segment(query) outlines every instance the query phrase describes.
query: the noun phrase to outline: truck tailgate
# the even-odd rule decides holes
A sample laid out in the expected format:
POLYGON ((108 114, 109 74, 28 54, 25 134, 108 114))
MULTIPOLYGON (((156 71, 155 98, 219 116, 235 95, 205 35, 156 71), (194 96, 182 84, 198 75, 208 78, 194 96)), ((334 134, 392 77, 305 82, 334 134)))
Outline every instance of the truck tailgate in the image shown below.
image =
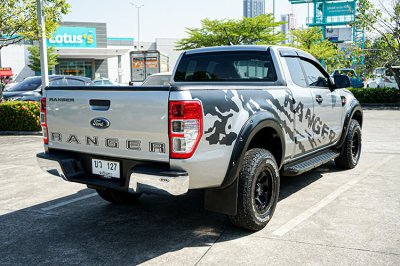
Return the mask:
POLYGON ((50 87, 47 91, 47 122, 49 138, 49 149, 59 149, 111 157, 168 162, 169 158, 168 115, 168 106, 169 92, 168 88, 122 87, 99 88, 95 87, 77 88, 64 88, 50 87))

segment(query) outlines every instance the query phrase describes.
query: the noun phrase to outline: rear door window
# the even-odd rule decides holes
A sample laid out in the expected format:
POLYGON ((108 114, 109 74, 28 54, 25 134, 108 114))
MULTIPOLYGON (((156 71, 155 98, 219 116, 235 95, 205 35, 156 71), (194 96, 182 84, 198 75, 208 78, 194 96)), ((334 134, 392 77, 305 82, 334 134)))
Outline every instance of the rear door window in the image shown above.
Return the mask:
POLYGON ((272 59, 268 51, 233 51, 231 52, 218 52, 202 53, 185 55, 182 59, 179 64, 174 78, 175 82, 200 82, 204 81, 217 82, 227 82, 231 81, 240 82, 273 82, 278 80, 272 59))
POLYGON ((307 87, 307 84, 306 79, 303 72, 302 67, 298 58, 294 57, 286 57, 285 59, 287 63, 292 81, 297 85, 301 87, 307 87))

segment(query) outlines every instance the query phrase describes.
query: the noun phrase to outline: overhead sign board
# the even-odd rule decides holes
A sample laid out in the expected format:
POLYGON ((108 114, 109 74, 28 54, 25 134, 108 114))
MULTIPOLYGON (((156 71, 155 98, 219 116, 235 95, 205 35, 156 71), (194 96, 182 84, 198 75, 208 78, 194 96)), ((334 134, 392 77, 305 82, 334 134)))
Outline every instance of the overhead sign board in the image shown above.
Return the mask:
POLYGON ((324 6, 324 14, 326 17, 335 16, 348 16, 355 15, 356 7, 356 1, 348 1, 346 2, 336 2, 326 3, 324 6))
POLYGON ((348 27, 344 27, 346 28, 326 28, 325 33, 325 37, 330 40, 330 41, 335 42, 352 41, 352 28, 348 27))
POLYGON ((60 26, 55 32, 51 38, 46 41, 48 46, 72 48, 97 48, 96 37, 96 28, 80 27, 74 27, 60 26))

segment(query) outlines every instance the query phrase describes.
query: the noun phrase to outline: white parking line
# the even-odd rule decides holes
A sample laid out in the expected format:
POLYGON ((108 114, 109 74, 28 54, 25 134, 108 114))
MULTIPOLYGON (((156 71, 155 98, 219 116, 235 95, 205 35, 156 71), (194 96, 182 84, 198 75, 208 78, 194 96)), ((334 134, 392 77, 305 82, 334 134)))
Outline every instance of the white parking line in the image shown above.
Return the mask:
POLYGON ((379 168, 389 161, 395 157, 392 155, 387 157, 378 164, 368 170, 363 174, 353 179, 347 183, 341 186, 330 194, 324 198, 319 202, 302 213, 289 221, 285 224, 273 232, 272 234, 278 236, 282 236, 284 235, 316 213, 334 200, 343 193, 362 180, 368 176, 372 172, 379 168))
POLYGON ((61 207, 69 204, 72 203, 82 200, 90 198, 98 195, 97 193, 93 193, 80 197, 76 198, 56 204, 43 208, 41 208, 42 211, 46 211, 53 210, 53 209, 61 207))

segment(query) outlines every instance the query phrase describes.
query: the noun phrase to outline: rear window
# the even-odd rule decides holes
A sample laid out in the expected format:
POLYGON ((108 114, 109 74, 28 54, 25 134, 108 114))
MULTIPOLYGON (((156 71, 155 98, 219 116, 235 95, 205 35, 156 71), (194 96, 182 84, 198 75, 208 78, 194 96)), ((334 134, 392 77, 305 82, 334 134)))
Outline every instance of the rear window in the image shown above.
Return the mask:
POLYGON ((242 82, 273 82, 277 80, 276 72, 269 52, 247 51, 237 51, 233 52, 220 52, 204 53, 185 55, 179 63, 174 79, 175 82, 202 82, 206 81, 215 82, 225 82, 229 81, 242 82))
POLYGON ((41 77, 31 77, 27 78, 21 82, 15 85, 8 90, 9 91, 17 92, 18 91, 33 91, 37 89, 41 84, 41 77))

